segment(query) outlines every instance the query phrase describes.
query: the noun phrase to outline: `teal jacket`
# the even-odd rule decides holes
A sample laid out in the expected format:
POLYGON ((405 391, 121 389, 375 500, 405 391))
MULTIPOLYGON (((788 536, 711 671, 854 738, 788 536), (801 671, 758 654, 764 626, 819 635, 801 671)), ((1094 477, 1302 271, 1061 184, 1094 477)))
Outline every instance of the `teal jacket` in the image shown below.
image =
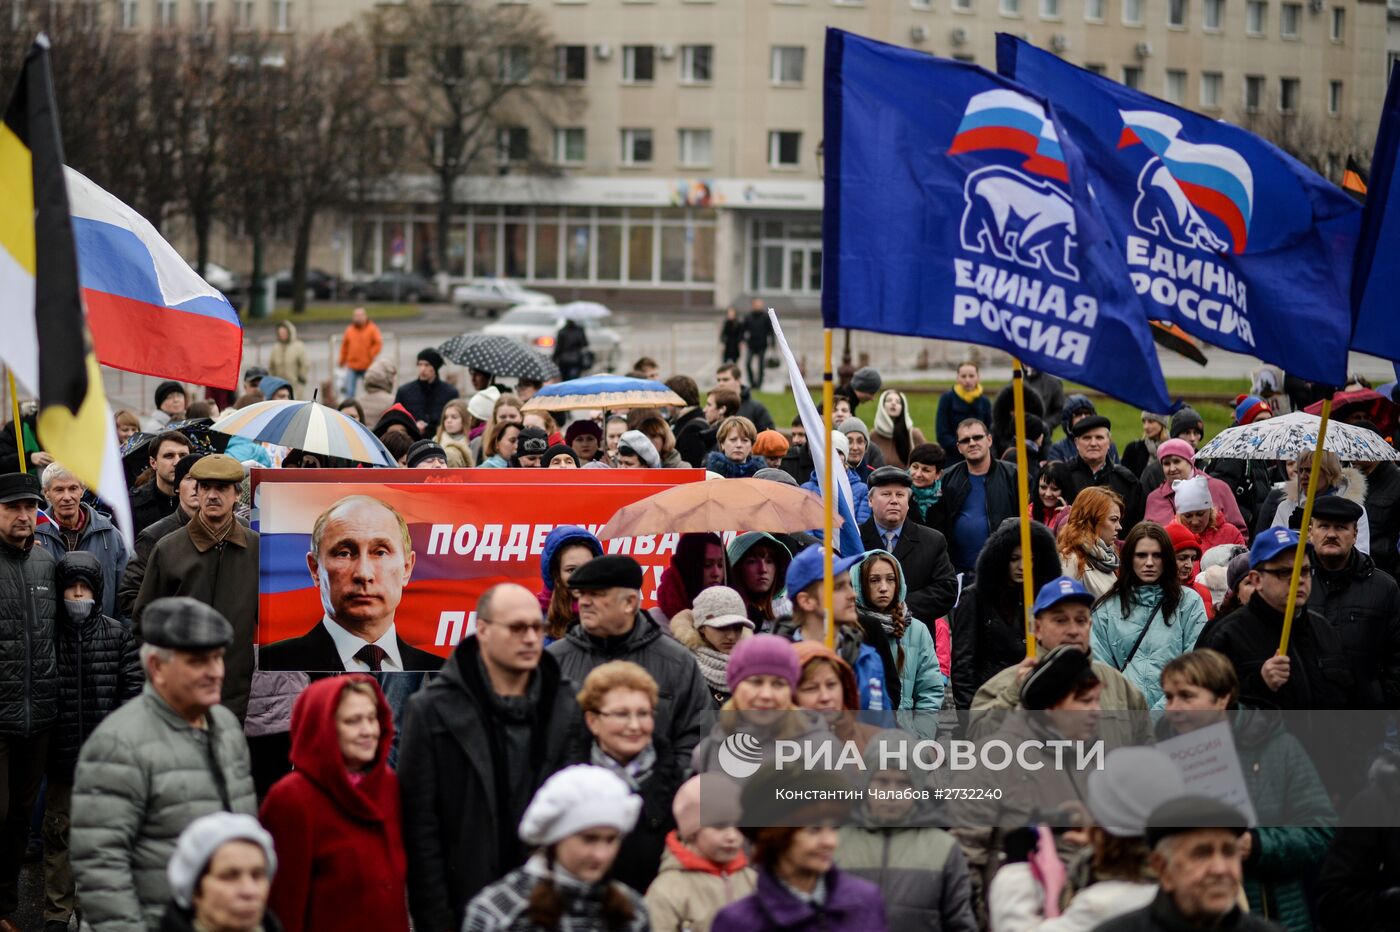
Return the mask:
MULTIPOLYGON (((928 626, 910 615, 905 604, 906 625, 902 637, 896 639, 888 624, 886 628, 898 664, 902 658, 899 674, 901 690, 899 710, 934 712, 942 708, 946 678, 940 668, 933 638, 928 626)), ((889 616, 870 605, 863 590, 861 579, 861 570, 867 560, 876 555, 886 556, 893 562, 899 577, 898 602, 904 604, 907 588, 899 562, 888 551, 876 549, 866 552, 862 561, 851 568, 850 573, 857 600, 857 610, 888 622, 889 616)))
POLYGON ((1151 710, 1165 709, 1166 702, 1159 676, 1164 666, 1177 656, 1192 650, 1207 619, 1201 599, 1195 591, 1183 588, 1180 603, 1168 618, 1161 611, 1152 617, 1162 598, 1162 588, 1156 584, 1137 587, 1126 617, 1117 593, 1105 596, 1092 611, 1091 652, 1093 657, 1121 671, 1126 679, 1142 692, 1151 710), (1151 617, 1151 626, 1125 670, 1125 663, 1139 634, 1151 617))

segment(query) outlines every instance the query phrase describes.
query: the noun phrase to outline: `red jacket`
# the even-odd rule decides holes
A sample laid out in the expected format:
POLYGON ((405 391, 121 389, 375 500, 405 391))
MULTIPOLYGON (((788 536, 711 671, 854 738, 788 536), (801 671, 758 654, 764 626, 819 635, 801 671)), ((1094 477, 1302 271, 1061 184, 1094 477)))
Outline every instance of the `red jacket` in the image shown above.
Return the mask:
POLYGON ((262 806, 259 817, 275 840, 278 867, 271 890, 270 906, 288 932, 336 929, 373 929, 377 932, 409 932, 406 896, 406 857, 402 841, 398 779, 386 762, 393 734, 392 714, 374 679, 364 673, 318 680, 301 693, 295 704, 291 724, 293 772, 274 784, 262 806), (356 680, 373 684, 378 698, 381 732, 377 762, 353 785, 340 752, 334 718, 344 685, 356 680))

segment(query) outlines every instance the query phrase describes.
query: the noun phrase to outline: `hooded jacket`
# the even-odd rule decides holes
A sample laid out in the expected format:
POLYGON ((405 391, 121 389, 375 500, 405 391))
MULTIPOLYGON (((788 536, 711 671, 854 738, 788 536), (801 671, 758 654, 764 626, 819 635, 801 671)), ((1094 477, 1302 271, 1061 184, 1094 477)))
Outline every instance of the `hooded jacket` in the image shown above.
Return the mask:
POLYGON ((394 405, 394 391, 397 373, 397 368, 394 362, 386 357, 380 357, 373 362, 365 373, 362 384, 362 390, 355 398, 364 410, 366 424, 372 426, 376 425, 385 412, 394 405))
POLYGON ((596 537, 584 528, 574 525, 559 525, 548 534, 541 552, 540 569, 543 585, 537 596, 542 612, 547 615, 554 588, 554 575, 557 568, 557 557, 564 548, 571 544, 581 544, 587 546, 595 556, 602 556, 603 547, 596 537))
POLYGON ((1137 586, 1130 600, 1130 608, 1125 616, 1118 594, 1111 593, 1099 601, 1093 609, 1090 637, 1091 653, 1095 658, 1113 666, 1141 691, 1151 710, 1165 710, 1166 699, 1160 683, 1161 670, 1174 658, 1192 650, 1207 619, 1201 597, 1193 589, 1182 586, 1180 601, 1171 616, 1160 610, 1164 592, 1159 584, 1137 586), (1145 625, 1149 626, 1134 654, 1132 649, 1145 625))
POLYGON ((0 540, 0 735, 28 737, 51 727, 57 716, 57 681, 55 651, 55 624, 61 593, 57 589, 54 558, 43 548, 35 546, 31 537, 29 546, 19 549, 0 540))
MULTIPOLYGON (((1302 509, 1297 478, 1285 481, 1281 489, 1275 489, 1265 502, 1258 530, 1271 526, 1284 526, 1296 529, 1301 523, 1302 509)), ((1367 480, 1360 471, 1352 467, 1344 467, 1338 485, 1332 489, 1318 491, 1318 495, 1337 494, 1363 507, 1363 512, 1357 523, 1356 551, 1370 554, 1370 527, 1368 517, 1364 509, 1368 488, 1367 480)))
MULTIPOLYGON (((103 594, 100 598, 101 613, 114 618, 126 617, 117 605, 117 593, 129 559, 129 553, 121 534, 112 521, 86 504, 79 504, 87 519, 78 539, 78 550, 90 553, 98 560, 102 570, 103 594)), ((56 522, 45 522, 35 528, 35 541, 57 561, 68 552, 67 543, 56 522)))
MULTIPOLYGON (((1008 573, 1012 555, 1020 545, 1019 518, 1005 521, 994 530, 978 558, 976 573, 977 583, 963 591, 952 619, 952 689, 956 708, 967 710, 981 685, 1004 669, 1017 663, 1026 656, 1022 587, 1010 584, 1008 573), (1004 611, 996 595, 1006 595, 1004 611)), ((1031 522, 1033 592, 1060 574, 1060 562, 1053 533, 1042 524, 1031 522)))
POLYGON ((940 667, 930 627, 911 615, 905 602, 907 588, 899 561, 887 550, 873 550, 866 553, 863 560, 851 568, 850 574, 863 626, 879 624, 889 639, 899 686, 897 709, 901 711, 918 711, 935 712, 942 708, 945 690, 945 677, 940 667), (876 555, 883 555, 895 566, 898 584, 895 602, 904 606, 906 623, 902 637, 895 639, 891 617, 872 607, 863 588, 862 571, 865 561, 876 555))
POLYGON ((310 371, 309 361, 305 344, 298 338, 295 326, 290 320, 278 321, 277 328, 286 327, 290 333, 287 341, 277 340, 271 349, 267 367, 270 374, 286 381, 291 385, 294 399, 309 399, 310 395, 308 390, 310 371))
POLYGON ((137 646, 129 627, 100 611, 104 583, 101 562, 91 553, 79 551, 64 555, 58 564, 57 585, 60 607, 57 614, 56 656, 58 679, 58 713, 56 730, 51 734, 47 774, 54 783, 71 786, 81 746, 108 714, 140 693, 144 682, 137 646), (72 617, 62 602, 62 593, 69 583, 80 578, 93 590, 95 604, 85 617, 72 617))
MULTIPOLYGON (((407 701, 399 750, 399 766, 404 844, 408 860, 409 905, 415 929, 427 932, 460 928, 466 903, 482 889, 522 863, 526 855, 518 839, 516 819, 501 789, 508 779, 497 701, 479 659, 479 645, 474 635, 461 641, 435 677, 407 701)), ((586 759, 588 736, 575 697, 578 685, 563 676, 553 655, 546 651, 531 678, 530 692, 537 696, 530 729, 529 771, 524 789, 533 794, 548 776, 571 762, 586 759)))
MULTIPOLYGON (((848 467, 846 471, 852 494, 852 501, 855 520, 858 525, 863 524, 870 519, 872 513, 869 501, 869 490, 868 486, 855 469, 848 467)), ((801 487, 820 496, 821 492, 819 477, 816 472, 812 471, 808 480, 802 483, 801 487)))
POLYGON ((753 892, 756 880, 755 871, 749 865, 742 851, 729 863, 721 865, 709 860, 682 844, 673 830, 667 837, 657 876, 646 891, 645 900, 653 932, 708 932, 714 917, 720 909, 753 892))
POLYGON ((785 546, 772 535, 765 532, 746 532, 735 537, 727 549, 727 555, 731 578, 736 580, 735 589, 744 595, 749 617, 756 625, 756 634, 772 630, 775 620, 791 613, 791 604, 785 590, 785 579, 792 555, 785 546), (734 573, 745 554, 761 541, 768 543, 775 554, 775 578, 771 598, 773 618, 765 618, 737 583, 734 573))
MULTIPOLYGON (((863 722, 857 712, 868 709, 867 694, 860 689, 862 677, 877 676, 878 659, 869 645, 860 644, 857 664, 853 665, 842 652, 835 651, 818 641, 799 640, 793 643, 803 675, 808 665, 817 660, 823 660, 833 663, 842 687, 842 714, 836 715, 820 711, 815 714, 828 722, 831 732, 840 741, 854 741, 862 751, 873 737, 880 732, 880 725, 863 722)), ((838 642, 838 650, 846 646, 838 642)))
POLYGON ((884 932, 888 928, 884 904, 879 888, 868 881, 833 867, 824 876, 826 899, 820 904, 797 899, 767 868, 759 868, 754 893, 724 908, 716 915, 711 928, 712 932, 799 932, 806 929, 827 932, 884 932))
POLYGON ((315 681, 298 696, 293 712, 290 755, 294 770, 273 785, 262 805, 259 818, 274 838, 279 863, 268 904, 289 932, 358 928, 407 932, 406 870, 398 778, 386 763, 395 732, 390 709, 374 678, 363 673, 315 681), (377 756, 369 768, 353 779, 341 755, 335 716, 347 683, 365 682, 374 688, 380 726, 377 756))

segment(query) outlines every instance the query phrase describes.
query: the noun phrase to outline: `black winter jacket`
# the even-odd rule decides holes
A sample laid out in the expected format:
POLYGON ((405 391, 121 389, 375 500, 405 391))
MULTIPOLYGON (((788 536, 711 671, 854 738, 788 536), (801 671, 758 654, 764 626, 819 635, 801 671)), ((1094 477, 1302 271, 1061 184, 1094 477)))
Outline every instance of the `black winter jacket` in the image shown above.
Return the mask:
POLYGON ((1343 818, 1342 826, 1336 831, 1317 880, 1318 909, 1317 916, 1323 929, 1334 932, 1391 928, 1400 909, 1400 828, 1384 826, 1400 826, 1400 787, 1373 784, 1357 796, 1343 818))
MULTIPOLYGON (((952 690, 957 709, 968 709, 978 688, 994 675, 1020 662, 1026 654, 1022 588, 1009 583, 1008 570, 1013 552, 1020 546, 1019 518, 1010 518, 998 525, 979 556, 976 571, 978 583, 963 592, 952 617, 952 690)), ((1031 522, 1033 592, 1060 575, 1060 563, 1054 534, 1042 523, 1031 522)))
POLYGON ((1372 558, 1354 549, 1347 566, 1336 573, 1328 571, 1313 557, 1313 581, 1308 606, 1328 620, 1340 639, 1348 668, 1356 679, 1358 691, 1357 700, 1372 709, 1391 709, 1400 707, 1400 587, 1390 575, 1376 568, 1372 558))
POLYGON ((1069 462, 1069 488, 1061 490, 1066 503, 1072 505, 1074 500, 1083 489, 1093 486, 1106 487, 1119 494, 1123 500, 1120 540, 1136 524, 1144 518, 1146 495, 1138 477, 1126 468, 1109 460, 1095 474, 1083 460, 1077 456, 1069 462))
POLYGON ((696 407, 679 415, 671 426, 675 437, 675 450, 689 466, 695 468, 702 468, 705 459, 712 447, 706 440, 704 436, 709 427, 701 410, 696 407))
POLYGON ((676 827, 672 806, 675 794, 684 780, 684 772, 667 746, 659 741, 655 746, 657 757, 655 766, 640 784, 639 795, 642 805, 635 828, 624 837, 612 870, 612 878, 637 891, 645 891, 656 877, 665 847, 665 836, 676 827))
POLYGON ((1394 577, 1400 569, 1400 555, 1397 551, 1397 541, 1400 537, 1400 468, 1389 462, 1381 462, 1366 476, 1367 490, 1364 505, 1370 528, 1370 552, 1378 567, 1394 577))
MULTIPOLYGON (((993 459, 984 485, 989 534, 1007 519, 1018 515, 1017 498, 1017 470, 1014 462, 993 459)), ((937 510, 944 524, 942 527, 935 526, 952 545, 953 530, 963 506, 972 490, 972 483, 966 460, 951 465, 942 476, 942 491, 937 510)))
POLYGON ((55 630, 58 598, 54 559, 31 539, 27 548, 20 550, 0 541, 0 735, 28 737, 52 727, 57 717, 57 676, 55 652, 55 630))
POLYGON ((416 379, 400 386, 395 397, 395 402, 404 406, 415 419, 427 422, 428 428, 423 435, 429 436, 436 431, 443 408, 448 401, 458 398, 458 389, 439 378, 429 383, 416 379))
POLYGON ((64 579, 80 573, 93 586, 97 604, 89 616, 83 619, 71 619, 66 608, 59 608, 56 643, 59 703, 57 725, 49 745, 48 778, 58 784, 71 785, 81 745, 104 718, 122 704, 140 694, 144 683, 137 645, 130 629, 124 624, 101 613, 101 570, 99 562, 89 553, 80 551, 67 554, 63 559, 64 579))
POLYGON ((1098 926, 1094 932, 1194 932, 1207 927, 1217 932, 1283 932, 1283 927, 1267 920, 1243 911, 1236 905, 1228 915, 1209 927, 1190 922, 1176 906, 1168 894, 1159 891, 1153 902, 1146 907, 1117 917, 1098 926))
MULTIPOLYGON (((474 635, 460 642, 437 675, 407 701, 398 760, 404 840, 408 861, 409 907, 415 928, 424 932, 445 932, 461 928, 466 904, 485 887, 522 863, 527 853, 517 839, 517 827, 499 790, 507 777, 489 684, 478 660, 479 646, 474 635)), ((562 676, 558 663, 546 651, 534 675, 540 688, 531 740, 529 785, 532 794, 547 777, 572 762, 586 759, 588 736, 575 697, 578 686, 562 676)))
POLYGON ((153 477, 151 480, 133 490, 130 497, 131 502, 133 526, 135 533, 139 534, 151 525, 178 510, 178 496, 168 496, 159 490, 156 481, 153 477))

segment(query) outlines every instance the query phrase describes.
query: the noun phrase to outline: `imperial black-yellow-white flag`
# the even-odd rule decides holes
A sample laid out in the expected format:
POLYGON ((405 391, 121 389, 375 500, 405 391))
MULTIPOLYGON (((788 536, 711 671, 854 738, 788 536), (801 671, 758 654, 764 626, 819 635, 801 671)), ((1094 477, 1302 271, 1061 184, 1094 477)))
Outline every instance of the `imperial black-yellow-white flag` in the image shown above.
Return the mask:
POLYGON ((118 524, 129 539, 131 527, 127 488, 117 448, 115 429, 87 328, 81 293, 47 39, 41 35, 30 51, 0 125, 0 335, 0 354, 19 380, 39 397, 38 431, 41 447, 80 479, 112 508, 118 524))

